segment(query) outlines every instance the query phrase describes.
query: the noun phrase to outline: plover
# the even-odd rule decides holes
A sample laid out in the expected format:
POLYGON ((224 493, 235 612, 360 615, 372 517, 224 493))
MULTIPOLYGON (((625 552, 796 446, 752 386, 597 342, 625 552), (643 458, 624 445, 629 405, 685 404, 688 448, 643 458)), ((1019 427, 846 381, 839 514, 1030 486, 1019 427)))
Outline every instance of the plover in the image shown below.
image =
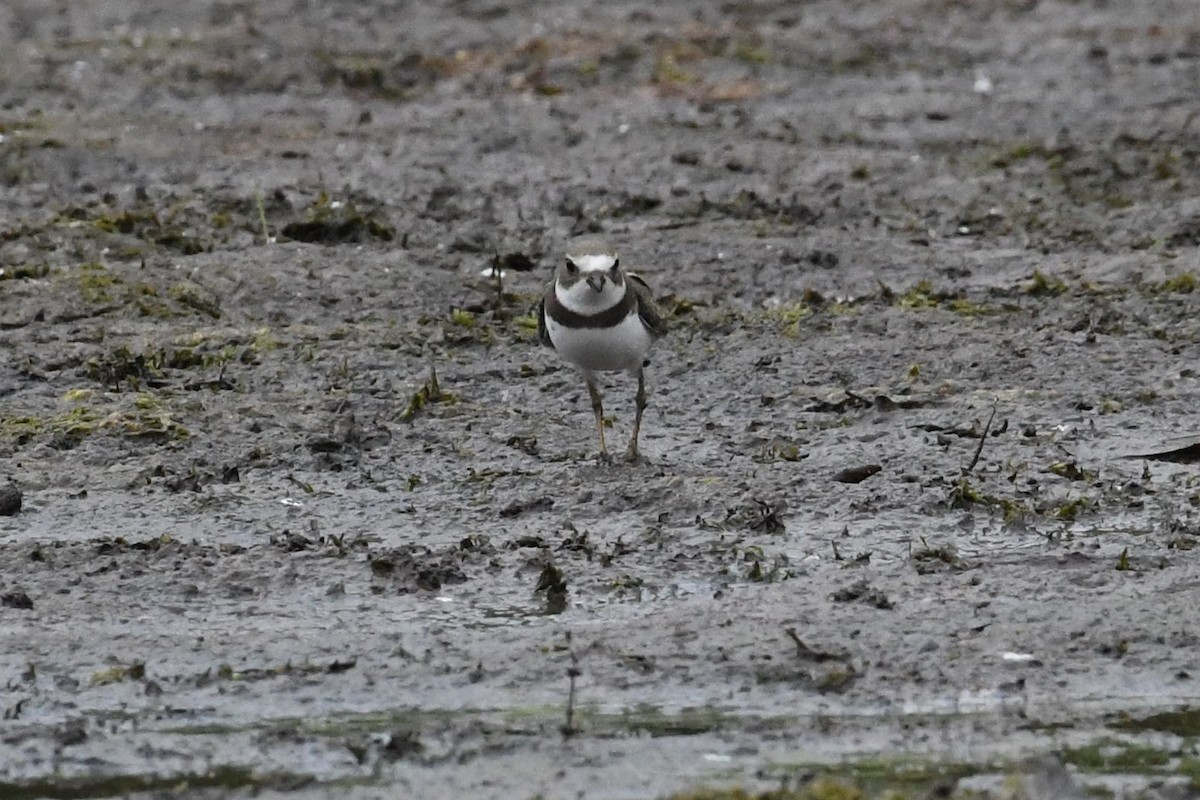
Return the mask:
POLYGON ((666 333, 665 322, 648 286, 639 276, 622 270, 616 253, 587 253, 566 256, 548 285, 538 310, 539 339, 582 372, 588 388, 599 434, 601 460, 609 460, 605 439, 602 398, 596 379, 597 372, 624 371, 637 375, 636 416, 626 458, 633 461, 639 457, 638 442, 641 422, 646 403, 644 370, 652 343, 666 333))

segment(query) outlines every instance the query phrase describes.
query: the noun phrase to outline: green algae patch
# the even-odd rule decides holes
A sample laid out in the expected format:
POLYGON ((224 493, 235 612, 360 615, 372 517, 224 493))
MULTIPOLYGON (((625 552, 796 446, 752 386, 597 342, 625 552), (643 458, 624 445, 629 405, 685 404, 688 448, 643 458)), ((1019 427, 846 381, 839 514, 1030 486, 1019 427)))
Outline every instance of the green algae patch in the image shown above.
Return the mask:
MULTIPOLYGON (((496 709, 397 709, 363 713, 334 714, 310 718, 281 717, 268 719, 248 726, 224 725, 171 726, 162 730, 167 733, 209 735, 295 727, 315 736, 334 737, 400 727, 417 730, 427 725, 444 725, 449 722, 492 718, 502 721, 513 736, 558 729, 564 714, 562 706, 550 705, 496 709)), ((746 720, 708 708, 689 708, 668 712, 652 706, 641 706, 617 712, 608 712, 582 707, 575 711, 576 730, 579 734, 598 738, 621 738, 634 734, 648 736, 652 738, 700 735, 745 724, 746 720)), ((213 677, 224 681, 262 680, 292 674, 321 673, 331 671, 330 665, 281 665, 261 669, 237 671, 224 664, 216 668, 213 677)), ((771 727, 781 724, 782 719, 756 720, 755 725, 771 727)))
POLYGON ((801 322, 813 315, 813 308, 807 303, 800 302, 782 305, 767 312, 767 318, 779 327, 781 333, 788 338, 795 338, 799 336, 801 322))
POLYGON ((1118 729, 1133 732, 1155 731, 1169 733, 1183 737, 1200 738, 1200 708, 1185 707, 1181 710, 1158 713, 1136 719, 1130 718, 1123 719, 1112 726, 1118 729))
POLYGON ((1026 294, 1036 297, 1045 297, 1056 296, 1067 292, 1068 288, 1065 282, 1058 278, 1048 275, 1040 270, 1035 270, 1028 285, 1023 288, 1026 294))
POLYGON ((1107 773, 1149 773, 1157 772, 1170 764, 1172 759, 1169 754, 1151 746, 1111 739, 1102 739, 1097 742, 1083 747, 1064 750, 1062 754, 1063 761, 1085 771, 1107 773))
POLYGON ((821 778, 800 789, 778 789, 762 791, 750 791, 740 787, 722 788, 700 788, 670 795, 664 800, 867 800, 867 796, 858 786, 831 778, 821 778))
POLYGON ((25 783, 0 781, 0 796, 10 800, 38 800, 42 798, 57 800, 73 800, 85 798, 127 797, 134 794, 157 792, 176 795, 182 790, 222 790, 226 791, 269 788, 273 786, 294 784, 297 776, 261 775, 247 767, 219 766, 202 773, 190 773, 170 775, 118 775, 47 778, 25 783))
POLYGON ((115 297, 114 292, 123 282, 120 278, 110 273, 103 264, 95 263, 87 263, 79 266, 77 279, 80 293, 83 300, 90 304, 106 304, 114 302, 115 297))
POLYGON ((1188 271, 1167 279, 1153 287, 1152 291, 1169 294, 1190 294, 1196 291, 1197 280, 1194 272, 1188 271))
MULTIPOLYGON (((48 281, 55 296, 60 297, 68 309, 59 315, 73 319, 91 318, 122 311, 145 318, 166 320, 200 314, 216 318, 221 316, 219 302, 212 292, 189 281, 170 286, 155 285, 155 281, 144 279, 145 272, 134 272, 127 266, 88 261, 67 268, 51 270, 47 267, 31 276, 42 277, 48 281)), ((113 258, 119 258, 120 254, 109 254, 113 258)))
POLYGON ((452 393, 443 391, 438 380, 436 369, 431 365, 429 376, 425 383, 416 391, 412 394, 407 405, 401 412, 399 418, 403 422, 412 422, 422 411, 432 404, 452 405, 458 402, 458 397, 452 393))
POLYGON ((233 333, 221 336, 201 332, 179 338, 174 345, 159 346, 151 345, 137 351, 123 344, 88 359, 84 366, 87 376, 115 393, 127 391, 141 393, 151 389, 162 389, 182 384, 181 388, 232 388, 231 384, 221 379, 206 381, 185 378, 184 373, 222 368, 235 361, 245 364, 255 363, 260 353, 276 349, 278 345, 266 328, 242 334, 233 333))
MULTIPOLYGON (((996 510, 1001 513, 1006 524, 1015 522, 1040 512, 1018 499, 987 493, 971 482, 967 476, 963 476, 948 492, 946 503, 947 507, 957 509, 965 509, 974 506, 981 506, 996 510)), ((1054 515, 1054 510, 1047 514, 1054 515)))
POLYGON ((677 713, 667 713, 654 707, 644 706, 617 713, 604 713, 580 709, 576 716, 579 730, 592 735, 625 735, 634 733, 655 738, 669 736, 688 736, 709 733, 736 722, 736 718, 708 708, 684 709, 677 713))
POLYGON ((960 778, 993 770, 992 766, 956 763, 939 763, 914 759, 895 759, 867 760, 837 765, 792 764, 771 766, 763 774, 779 777, 784 789, 752 790, 739 786, 720 788, 702 787, 669 795, 665 800, 900 800, 946 796, 960 778), (791 786, 793 776, 802 783, 791 786))
MULTIPOLYGON (((131 237, 183 255, 195 255, 209 250, 210 244, 197 238, 191 231, 182 208, 155 208, 147 201, 123 210, 109 210, 105 208, 72 208, 63 214, 65 221, 86 222, 99 233, 131 237)), ((137 255, 138 251, 131 251, 129 255, 137 255)))
POLYGON ((117 664, 92 674, 89 682, 91 686, 102 686, 131 680, 138 681, 145 678, 145 666, 143 662, 135 662, 129 665, 117 664))
POLYGON ((23 442, 35 436, 45 434, 60 438, 79 439, 98 433, 106 433, 131 438, 185 439, 191 432, 166 409, 158 397, 145 394, 134 395, 130 400, 113 401, 108 395, 98 399, 88 394, 77 391, 68 392, 68 402, 78 403, 70 409, 42 416, 29 415, 0 418, 0 436, 23 442))
POLYGON ((957 293, 935 288, 930 280, 921 280, 900 294, 886 286, 880 286, 880 298, 901 308, 913 310, 938 309, 949 311, 961 317, 979 317, 998 313, 995 309, 957 293))

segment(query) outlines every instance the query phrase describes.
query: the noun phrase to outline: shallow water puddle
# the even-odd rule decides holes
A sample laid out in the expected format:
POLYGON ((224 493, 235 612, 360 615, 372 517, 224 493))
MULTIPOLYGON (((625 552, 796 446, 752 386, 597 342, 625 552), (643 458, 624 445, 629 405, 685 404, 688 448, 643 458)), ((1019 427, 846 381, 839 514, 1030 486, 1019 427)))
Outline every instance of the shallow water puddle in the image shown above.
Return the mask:
POLYGON ((299 792, 332 783, 348 786, 386 785, 403 773, 434 780, 448 762, 472 761, 485 773, 490 769, 483 753, 540 758, 556 751, 569 761, 616 746, 634 765, 653 762, 710 785, 847 786, 874 798, 886 791, 913 793, 888 796, 1003 798, 1017 786, 1072 785, 1131 798, 1151 785, 1185 787, 1200 779, 1200 759, 1194 709, 1167 711, 1104 723, 1058 722, 1051 726, 1000 724, 996 714, 882 713, 882 709, 807 717, 775 716, 751 717, 710 709, 663 710, 645 706, 631 709, 580 708, 575 716, 573 734, 564 736, 562 709, 552 707, 500 710, 386 711, 271 720, 244 727, 142 725, 128 736, 144 743, 142 751, 152 765, 145 771, 120 769, 119 761, 105 762, 102 735, 91 736, 94 758, 59 759, 53 774, 34 774, 0 783, 0 796, 21 800, 38 797, 71 798, 133 796, 182 787, 231 791, 281 789, 299 792), (205 752, 203 765, 183 756, 205 752), (253 767, 245 762, 249 750, 259 759, 253 767))

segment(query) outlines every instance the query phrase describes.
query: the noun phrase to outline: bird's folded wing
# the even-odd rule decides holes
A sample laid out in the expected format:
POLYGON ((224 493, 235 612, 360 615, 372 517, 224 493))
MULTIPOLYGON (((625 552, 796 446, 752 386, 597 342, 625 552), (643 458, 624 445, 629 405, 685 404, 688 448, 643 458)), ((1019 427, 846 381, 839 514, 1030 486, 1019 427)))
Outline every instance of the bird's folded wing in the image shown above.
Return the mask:
MULTIPOLYGON (((538 338, 542 345, 549 347, 553 350, 554 346, 550 337, 546 323, 545 300, 545 294, 539 302, 537 309, 537 324, 538 338)), ((549 291, 553 291, 553 283, 551 283, 549 291)))
POLYGON ((656 337, 664 336, 667 331, 666 321, 660 309, 654 300, 652 291, 646 282, 638 275, 634 273, 626 273, 636 296, 639 316, 650 332, 656 337))

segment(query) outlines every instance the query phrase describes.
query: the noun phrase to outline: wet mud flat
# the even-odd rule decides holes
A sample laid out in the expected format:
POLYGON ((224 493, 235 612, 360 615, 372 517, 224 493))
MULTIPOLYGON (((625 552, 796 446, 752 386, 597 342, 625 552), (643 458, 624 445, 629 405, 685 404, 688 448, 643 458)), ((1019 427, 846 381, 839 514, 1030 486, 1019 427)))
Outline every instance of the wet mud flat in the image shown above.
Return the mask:
MULTIPOLYGON (((1200 31, 1189 2, 1063 3, 554 4, 491 3, 355 5, 96 3, 78 9, 30 0, 0 8, 0 478, 21 494, 21 510, 0 520, 0 797, 419 797, 1186 798, 1200 787, 1196 610, 1200 516, 1198 343, 1200 31), (640 464, 600 464, 583 380, 537 344, 533 306, 552 265, 579 235, 604 237, 655 286, 672 330, 653 355, 640 464)), ((605 388, 613 442, 629 434, 635 386, 618 375, 605 388)))

